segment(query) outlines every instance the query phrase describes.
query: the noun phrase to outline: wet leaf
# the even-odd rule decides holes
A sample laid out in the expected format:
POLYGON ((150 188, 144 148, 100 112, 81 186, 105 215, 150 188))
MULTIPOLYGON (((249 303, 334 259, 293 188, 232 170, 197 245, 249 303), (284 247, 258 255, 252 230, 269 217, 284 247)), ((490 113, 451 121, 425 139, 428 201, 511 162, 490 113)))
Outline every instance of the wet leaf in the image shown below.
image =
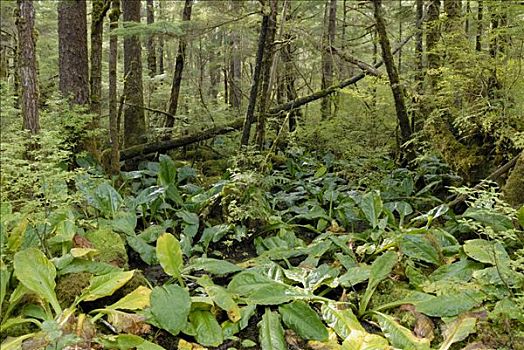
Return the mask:
POLYGON ((206 346, 211 346, 216 347, 222 344, 223 338, 222 330, 214 315, 210 311, 196 310, 189 313, 189 318, 196 331, 195 338, 199 344, 206 346))
POLYGON ((177 285, 165 285, 161 287, 155 287, 151 294, 151 313, 153 316, 156 324, 160 327, 168 331, 175 336, 186 326, 189 313, 191 306, 191 299, 187 290, 177 285))
POLYGON ((98 276, 93 276, 90 280, 90 284, 82 293, 78 301, 92 301, 104 297, 111 295, 117 290, 127 283, 133 276, 134 270, 130 271, 124 272, 112 272, 104 275, 98 276))
POLYGON ((259 339, 262 350, 287 350, 288 348, 285 341, 284 332, 280 321, 280 317, 277 312, 273 312, 267 307, 266 310, 261 320, 258 325, 259 329, 259 339))
POLYGON ((286 326, 296 332, 301 337, 306 340, 313 340, 326 341, 328 338, 328 332, 317 313, 306 303, 302 301, 293 301, 292 303, 279 306, 279 311, 286 326))

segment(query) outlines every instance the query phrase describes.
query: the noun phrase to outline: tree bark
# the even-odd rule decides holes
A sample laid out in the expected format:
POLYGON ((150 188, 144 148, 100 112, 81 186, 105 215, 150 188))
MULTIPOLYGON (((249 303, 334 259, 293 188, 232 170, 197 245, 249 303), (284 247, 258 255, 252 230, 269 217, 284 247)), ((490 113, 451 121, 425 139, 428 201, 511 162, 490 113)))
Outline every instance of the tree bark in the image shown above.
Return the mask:
POLYGON ((405 93, 400 81, 397 69, 394 60, 386 30, 385 23, 383 18, 381 0, 374 0, 374 15, 379 42, 382 50, 382 55, 389 79, 391 88, 395 102, 395 107, 400 128, 401 138, 402 145, 409 140, 411 136, 411 129, 408 115, 405 103, 405 93))
POLYGON ((38 104, 39 95, 36 68, 36 39, 34 33, 35 12, 32 0, 17 0, 17 6, 18 15, 16 19, 16 24, 18 33, 19 51, 19 58, 18 67, 20 71, 20 75, 22 91, 21 107, 23 116, 23 128, 31 132, 31 134, 36 134, 40 130, 38 104))
POLYGON ((482 43, 481 39, 483 34, 483 0, 478 0, 477 19, 477 29, 475 46, 475 50, 479 53, 482 49, 482 43))
MULTIPOLYGON (((147 51, 147 59, 149 74, 152 78, 157 74, 156 60, 156 54, 155 35, 149 35, 147 39, 146 45, 147 51)), ((147 24, 152 26, 154 23, 154 0, 147 0, 146 10, 147 24)))
MULTIPOLYGON (((134 35, 124 37, 124 71, 125 75, 124 88, 124 92, 125 100, 135 106, 126 106, 124 110, 124 143, 125 147, 131 146, 145 142, 146 138, 145 132, 146 132, 144 109, 140 107, 144 105, 143 98, 142 65, 141 60, 141 45, 138 36, 134 35)), ((140 14, 141 2, 132 0, 122 0, 123 18, 125 22, 140 22, 140 14)))
POLYGON ((61 0, 58 4, 58 24, 59 46, 59 89, 63 96, 70 97, 72 103, 82 105, 89 103, 89 80, 88 65, 87 42, 87 31, 86 2, 83 0, 61 0))
MULTIPOLYGON (((440 56, 437 50, 437 45, 439 41, 440 37, 440 26, 439 22, 440 10, 440 0, 431 0, 428 5, 427 16, 427 27, 426 42, 427 62, 427 66, 429 70, 437 70, 440 66, 440 56)), ((435 72, 431 72, 428 76, 429 76, 429 86, 434 90, 436 87, 436 79, 434 78, 435 72)))
POLYGON ((415 80, 415 89, 416 95, 413 100, 416 110, 412 117, 411 128, 414 133, 418 128, 422 118, 421 97, 424 92, 424 80, 423 51, 423 30, 422 26, 423 16, 423 10, 424 4, 423 0, 416 0, 416 26, 417 30, 416 34, 415 53, 415 63, 416 67, 415 80))
MULTIPOLYGON (((158 74, 162 75, 165 71, 164 66, 164 38, 161 34, 158 38, 158 74)), ((159 10, 159 16, 162 15, 163 8, 162 5, 162 1, 164 0, 159 0, 158 4, 159 10)))
MULTIPOLYGON (((179 96, 185 59, 187 42, 185 37, 181 37, 179 40, 179 44, 178 51, 175 62, 175 70, 171 90, 169 105, 168 111, 171 115, 176 116, 178 105, 179 96)), ((185 0, 184 8, 182 15, 182 21, 190 21, 193 2, 193 0, 185 0)), ((174 117, 167 117, 165 126, 168 128, 173 128, 175 120, 174 117)))
POLYGON ((109 93, 108 97, 109 101, 109 125, 111 149, 110 166, 110 173, 113 175, 117 175, 120 171, 120 159, 119 150, 120 146, 119 135, 118 114, 117 97, 117 73, 118 51, 118 37, 111 33, 118 28, 118 22, 120 15, 120 0, 112 0, 111 12, 109 13, 110 23, 110 41, 109 64, 109 93))
MULTIPOLYGON (((327 0, 325 12, 325 32, 323 40, 323 46, 329 49, 334 45, 336 29, 336 20, 337 0, 327 0)), ((333 84, 333 54, 329 51, 323 50, 322 57, 322 75, 321 88, 325 89, 333 84)), ((331 117, 332 112, 331 99, 329 98, 324 98, 321 102, 321 115, 322 119, 327 119, 331 117)))
POLYGON ((90 58, 91 62, 90 84, 91 94, 91 111, 96 114, 95 121, 95 126, 98 125, 98 118, 101 112, 102 78, 102 54, 103 32, 103 22, 110 5, 111 0, 92 0, 92 7, 91 38, 91 53, 90 58))
POLYGON ((249 99, 241 141, 241 146, 247 146, 249 142, 251 127, 254 120, 254 115, 260 78, 265 45, 266 43, 266 39, 269 27, 269 15, 264 15, 262 19, 261 27, 259 36, 255 67, 253 75, 249 99))
POLYGON ((270 12, 268 22, 268 30, 265 42, 265 51, 262 62, 262 82, 260 94, 260 100, 258 108, 259 109, 256 131, 256 142, 259 149, 262 149, 265 137, 266 110, 269 103, 270 97, 271 68, 273 64, 274 52, 274 46, 277 24, 277 20, 278 0, 269 0, 270 12))

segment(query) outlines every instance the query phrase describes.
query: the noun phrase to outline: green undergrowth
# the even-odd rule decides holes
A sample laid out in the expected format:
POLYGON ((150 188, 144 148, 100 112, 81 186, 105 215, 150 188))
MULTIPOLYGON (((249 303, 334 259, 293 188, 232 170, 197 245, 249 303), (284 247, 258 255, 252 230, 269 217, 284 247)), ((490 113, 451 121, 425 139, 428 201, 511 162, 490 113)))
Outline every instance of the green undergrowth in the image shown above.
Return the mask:
POLYGON ((435 157, 420 158, 413 170, 398 168, 386 157, 363 163, 359 173, 350 171, 358 166, 329 154, 317 155, 294 149, 274 163, 264 155, 238 156, 223 175, 211 184, 200 171, 162 154, 157 162, 143 162, 137 171, 124 172, 118 186, 87 170, 68 179, 66 192, 76 199, 48 209, 44 218, 35 219, 7 198, 2 202, 0 288, 2 349, 93 349, 160 349, 165 348, 300 349, 522 349, 524 338, 524 252, 523 243, 524 209, 514 210, 501 199, 495 184, 487 183, 474 189, 459 187, 460 179, 435 157), (451 190, 468 198, 460 211, 455 212, 446 203, 451 190))

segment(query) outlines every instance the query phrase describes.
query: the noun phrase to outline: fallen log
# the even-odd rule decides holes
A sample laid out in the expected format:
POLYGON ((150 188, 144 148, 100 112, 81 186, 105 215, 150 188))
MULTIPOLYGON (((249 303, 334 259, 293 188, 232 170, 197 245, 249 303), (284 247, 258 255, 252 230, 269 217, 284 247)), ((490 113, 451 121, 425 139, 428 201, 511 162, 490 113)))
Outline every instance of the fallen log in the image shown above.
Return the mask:
POLYGON ((214 127, 210 129, 204 130, 193 135, 186 136, 176 139, 160 141, 153 143, 144 144, 138 145, 125 149, 120 152, 120 160, 126 160, 145 155, 158 152, 164 152, 174 148, 185 146, 191 144, 209 139, 222 134, 241 129, 244 121, 242 118, 223 126, 214 127))
MULTIPOLYGON (((164 152, 174 148, 180 147, 212 138, 216 136, 243 128, 244 118, 242 118, 225 125, 211 128, 189 136, 185 136, 177 139, 160 141, 152 143, 137 145, 120 151, 120 160, 127 160, 136 157, 158 152, 164 152)), ((342 81, 326 89, 315 92, 314 93, 273 107, 268 110, 268 115, 275 115, 295 109, 306 104, 327 96, 339 90, 356 83, 369 75, 368 72, 363 72, 348 79, 342 81)), ((414 35, 414 33, 404 39, 392 52, 394 54, 400 50, 406 44, 407 44, 414 35)), ((382 60, 373 65, 373 69, 379 69, 383 64, 382 60)))

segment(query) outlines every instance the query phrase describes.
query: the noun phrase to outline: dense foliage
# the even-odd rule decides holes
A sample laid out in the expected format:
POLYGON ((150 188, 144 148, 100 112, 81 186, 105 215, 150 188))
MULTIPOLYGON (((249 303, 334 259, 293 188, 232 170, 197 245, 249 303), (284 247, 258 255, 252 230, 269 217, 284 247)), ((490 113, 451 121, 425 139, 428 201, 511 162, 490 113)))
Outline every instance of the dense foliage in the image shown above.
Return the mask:
MULTIPOLYGON (((58 13, 69 2, 34 1, 36 30, 24 33, 36 37, 38 128, 28 128, 22 62, 16 32, 22 31, 20 10, 29 0, 3 1, 0 68, 1 141, 0 242, 0 340, 2 349, 178 349, 349 350, 394 349, 423 350, 524 349, 524 176, 524 137, 522 61, 523 7, 518 1, 466 0, 441 0, 357 1, 140 1, 149 24, 119 20, 120 1, 92 0, 87 16, 90 34, 112 21, 111 38, 100 39, 100 70, 114 75, 93 88, 95 60, 91 59, 90 102, 80 103, 62 91, 60 80, 76 67, 59 62, 58 13), (257 131, 249 145, 240 147, 239 117, 253 107, 257 131), (131 41, 143 63, 132 75, 116 54, 107 66, 105 57, 123 48, 122 61, 132 61, 126 47, 131 41), (379 65, 388 35, 396 60, 383 69, 379 65), (401 98, 410 120, 408 139, 404 139, 397 99, 401 98), (130 135, 125 127, 130 107, 144 118, 130 135), (248 99, 259 62, 260 90, 248 99), (409 39, 424 34, 424 53, 409 39), (134 90, 143 89, 143 101, 126 99, 134 90), (342 89, 336 85, 352 77, 359 78, 342 89), (312 100, 286 109, 286 103, 302 103, 301 95, 312 100), (377 32, 380 21, 387 26, 387 33, 377 32), (403 89, 391 79, 395 69, 403 89), (422 18, 416 11, 422 3, 422 18)), ((129 0, 122 0, 125 15, 129 15, 129 0)))

